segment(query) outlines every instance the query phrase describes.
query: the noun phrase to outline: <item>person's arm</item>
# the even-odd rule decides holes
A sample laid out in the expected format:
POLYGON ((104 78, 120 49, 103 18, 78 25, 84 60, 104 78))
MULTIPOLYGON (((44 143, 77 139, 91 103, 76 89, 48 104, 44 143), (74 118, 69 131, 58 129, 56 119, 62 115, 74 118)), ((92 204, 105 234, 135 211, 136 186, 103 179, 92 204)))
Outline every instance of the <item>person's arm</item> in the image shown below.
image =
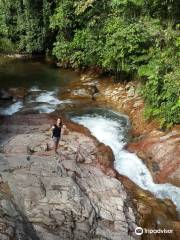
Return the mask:
POLYGON ((55 127, 54 124, 50 129, 51 133, 51 137, 53 137, 53 131, 55 127))

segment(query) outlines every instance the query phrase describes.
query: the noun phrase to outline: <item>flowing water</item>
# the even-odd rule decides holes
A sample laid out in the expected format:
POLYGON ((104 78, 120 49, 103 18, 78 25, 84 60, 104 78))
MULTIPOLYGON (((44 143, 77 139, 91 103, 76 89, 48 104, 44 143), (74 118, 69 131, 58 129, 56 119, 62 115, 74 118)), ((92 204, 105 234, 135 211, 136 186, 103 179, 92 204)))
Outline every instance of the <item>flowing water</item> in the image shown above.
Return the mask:
MULTIPOLYGON (((25 110, 29 109, 38 113, 50 113, 56 110, 63 104, 68 105, 73 101, 69 99, 61 100, 61 93, 68 83, 69 82, 78 78, 78 74, 68 71, 60 70, 52 66, 39 61, 27 61, 17 60, 15 61, 11 61, 7 63, 0 64, 0 89, 17 88, 22 87, 26 89, 28 93, 24 100, 6 101, 0 104, 0 115, 12 115, 18 113, 25 113, 25 110)), ((98 140, 104 143, 112 148, 115 158, 115 169, 121 174, 126 176, 142 188, 150 191, 157 197, 162 199, 167 198, 172 200, 177 207, 177 208, 180 213, 180 188, 174 186, 170 184, 155 184, 148 169, 136 155, 125 150, 125 146, 128 141, 128 131, 130 126, 128 117, 124 115, 115 113, 109 109, 95 108, 88 108, 90 109, 83 110, 79 109, 69 114, 72 120, 87 127, 98 140)))
POLYGON ((106 109, 91 109, 88 113, 87 109, 84 113, 72 116, 72 120, 87 127, 98 140, 111 147, 113 151, 115 158, 114 168, 121 174, 126 176, 142 188, 151 192, 157 197, 163 199, 167 198, 173 201, 177 208, 178 212, 180 212, 180 188, 167 183, 165 184, 154 184, 151 174, 145 164, 136 155, 125 150, 125 146, 127 142, 127 135, 129 127, 129 122, 127 116, 120 114, 114 113, 113 111, 106 109))
POLYGON ((60 100, 59 97, 64 88, 69 82, 78 78, 78 74, 72 71, 61 70, 50 64, 48 64, 42 61, 34 60, 8 59, 2 61, 2 57, 0 57, 0 89, 6 90, 10 88, 22 88, 26 89, 27 93, 27 97, 24 99, 14 99, 14 102, 10 101, 3 101, 0 106, 0 115, 10 115, 27 110, 41 113, 50 113, 56 110, 59 106, 72 103, 70 100, 60 100))

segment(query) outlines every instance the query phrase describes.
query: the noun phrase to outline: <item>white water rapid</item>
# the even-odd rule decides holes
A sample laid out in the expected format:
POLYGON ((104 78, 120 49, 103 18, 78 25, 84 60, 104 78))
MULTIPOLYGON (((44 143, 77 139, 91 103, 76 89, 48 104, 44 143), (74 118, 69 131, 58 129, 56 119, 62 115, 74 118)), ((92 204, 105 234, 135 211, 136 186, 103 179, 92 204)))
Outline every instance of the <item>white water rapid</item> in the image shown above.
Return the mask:
MULTIPOLYGON (((143 189, 148 190, 154 194, 157 198, 166 199, 164 198, 171 199, 176 206, 179 213, 180 211, 180 188, 179 188, 168 183, 164 184, 154 184, 151 174, 148 169, 142 161, 136 155, 125 150, 124 147, 126 144, 126 134, 128 130, 128 119, 123 115, 116 114, 118 116, 115 118, 111 118, 109 114, 110 110, 109 112, 107 109, 108 113, 107 115, 95 114, 86 114, 79 116, 73 116, 72 119, 73 121, 83 125, 88 128, 97 139, 107 145, 110 146, 113 151, 115 158, 114 168, 121 174, 126 176, 138 185, 143 189)), ((113 116, 116 113, 112 112, 113 116)))
POLYGON ((68 104, 72 102, 71 100, 59 100, 58 96, 58 92, 57 89, 52 90, 50 91, 39 89, 38 87, 34 86, 27 92, 29 93, 25 100, 26 101, 19 101, 12 103, 7 107, 1 107, 0 110, 0 115, 12 115, 26 108, 31 108, 32 110, 36 110, 40 113, 50 113, 54 112, 57 108, 59 106, 62 104, 68 104))
POLYGON ((22 110, 23 104, 21 101, 16 101, 18 102, 13 103, 7 107, 3 108, 0 108, 0 114, 5 115, 12 115, 17 112, 20 111, 21 108, 22 110))

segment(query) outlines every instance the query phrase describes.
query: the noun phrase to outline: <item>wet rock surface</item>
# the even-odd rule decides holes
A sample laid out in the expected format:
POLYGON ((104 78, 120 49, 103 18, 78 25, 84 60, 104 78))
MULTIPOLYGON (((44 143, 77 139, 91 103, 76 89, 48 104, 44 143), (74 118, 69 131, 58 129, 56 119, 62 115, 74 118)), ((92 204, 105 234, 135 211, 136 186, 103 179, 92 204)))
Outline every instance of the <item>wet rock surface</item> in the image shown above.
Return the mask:
POLYGON ((173 206, 171 201, 167 199, 163 201, 154 197, 150 192, 143 190, 128 179, 127 177, 118 175, 117 179, 118 178, 124 186, 126 188, 127 192, 130 197, 129 201, 137 210, 136 214, 136 218, 138 221, 138 225, 145 229, 164 229, 173 231, 171 234, 142 234, 142 240, 168 240, 175 239, 173 240, 179 239, 180 235, 180 226, 177 217, 175 208, 173 206))
MULTIPOLYGON (((139 83, 133 82, 123 82, 115 83, 110 79, 104 79, 99 80, 96 84, 98 90, 98 94, 96 100, 106 106, 127 114, 129 117, 132 124, 131 134, 135 137, 134 142, 129 144, 128 148, 131 152, 135 152, 139 157, 143 159, 145 163, 150 170, 154 178, 155 182, 162 183, 169 182, 177 186, 180 186, 180 129, 179 125, 178 125, 166 132, 160 131, 158 123, 154 121, 148 121, 144 119, 143 110, 144 112, 144 103, 142 98, 140 95, 140 87, 139 83)), ((90 74, 82 74, 81 80, 87 84, 88 81, 94 81, 99 78, 90 74)))
POLYGON ((12 100, 13 96, 7 91, 3 89, 1 89, 0 92, 0 100, 12 100))
POLYGON ((107 80, 106 79, 100 83, 98 87, 99 93, 97 97, 97 101, 104 102, 105 106, 110 107, 117 111, 124 113, 128 115, 132 123, 132 127, 131 131, 132 135, 137 136, 148 133, 149 132, 153 129, 159 126, 158 125, 155 121, 146 121, 144 118, 144 103, 142 98, 139 93, 140 91, 140 87, 142 87, 135 82, 124 82, 114 83, 110 80, 111 79, 107 80))
MULTIPOLYGON (((129 151, 137 153, 138 156, 143 159, 145 163, 151 172, 155 182, 160 183, 169 182, 177 186, 180 186, 179 181, 179 168, 180 164, 179 141, 180 128, 177 126, 173 129, 168 131, 165 133, 157 129, 159 128, 158 122, 145 120, 143 115, 144 109, 144 103, 139 93, 141 86, 134 82, 124 82, 114 83, 109 79, 105 78, 97 81, 98 77, 87 73, 81 75, 81 81, 86 84, 89 82, 96 82, 96 86, 98 90, 98 94, 96 96, 96 102, 102 106, 110 107, 117 111, 123 112, 129 116, 132 123, 132 127, 131 132, 134 138, 133 143, 129 144, 128 149, 129 151)), ((180 228, 175 209, 172 203, 168 200, 162 201, 154 198, 150 193, 139 188, 127 178, 117 174, 117 177, 123 184, 133 200, 133 205, 137 211, 137 217, 139 225, 145 228, 160 228, 173 229, 173 235, 142 235, 143 239, 175 239, 180 237, 180 228)))
POLYGON ((148 167, 151 171, 153 177, 154 177, 155 181, 160 183, 169 182, 175 185, 180 186, 180 132, 177 126, 172 131, 168 133, 164 133, 160 131, 155 130, 145 136, 140 140, 134 143, 129 144, 129 150, 137 153, 144 161, 148 167))
MULTIPOLYGON (((88 130, 75 124, 67 123, 68 129, 61 142, 60 155, 55 158, 51 148, 49 129, 54 122, 53 118, 45 114, 17 115, 0 119, 1 126, 0 133, 0 167, 4 181, 0 186, 0 190, 2 203, 0 209, 2 213, 0 223, 0 239, 41 239, 45 240, 74 239, 130 239, 134 237, 133 233, 137 222, 139 226, 152 229, 162 228, 173 229, 173 235, 143 235, 141 239, 179 239, 180 226, 177 217, 174 205, 168 200, 161 201, 153 197, 150 193, 139 188, 128 179, 117 174, 112 168, 113 156, 111 150, 96 141, 90 134, 88 130), (10 200, 6 201, 8 196, 10 200)), ((172 143, 174 137, 160 133, 153 135, 148 135, 152 130, 158 128, 155 122, 146 122, 143 118, 143 110, 144 104, 138 93, 138 86, 133 83, 111 83, 107 81, 98 82, 97 77, 82 74, 80 83, 73 82, 61 97, 74 99, 80 102, 80 105, 99 104, 128 114, 133 124, 132 133, 138 137, 136 141, 139 145, 132 145, 131 151, 134 151, 145 160, 148 166, 152 171, 155 180, 161 182, 168 181, 178 185, 178 154, 175 161, 177 164, 171 165, 172 154, 177 153, 178 136, 174 136, 176 144, 172 143), (163 160, 163 149, 167 147, 168 160, 163 160), (154 152, 159 156, 156 161, 156 156, 154 152), (166 170, 170 163, 170 169, 166 170), (149 143, 144 145, 144 141, 149 143), (144 146, 147 151, 143 150, 144 146)), ((31 107, 26 113, 32 112, 31 107)))
POLYGON ((9 132, 3 142, 3 152, 0 157, 0 167, 2 175, 0 206, 2 212, 1 219, 2 228, 7 230, 0 230, 1 239, 34 239, 52 240, 67 239, 118 239, 134 239, 133 233, 136 226, 136 222, 133 209, 126 202, 127 194, 122 184, 113 176, 113 172, 110 171, 113 160, 113 155, 111 150, 98 142, 92 137, 87 129, 72 123, 66 122, 67 127, 60 142, 59 155, 55 156, 51 148, 52 144, 48 130, 50 126, 54 121, 52 118, 42 114, 43 115, 16 116, 7 118, 4 122, 1 133, 8 128, 9 132), (99 160, 104 161, 104 165, 109 175, 105 174, 99 160), (20 232, 21 238, 17 235, 16 231, 20 232))
POLYGON ((9 94, 13 96, 13 99, 24 99, 26 97, 28 93, 27 89, 23 88, 24 87, 20 87, 18 88, 9 88, 8 93, 9 91, 9 94))
POLYGON ((96 101, 96 98, 99 92, 98 88, 99 82, 98 80, 86 75, 82 74, 78 80, 78 81, 76 80, 69 83, 67 89, 66 87, 60 97, 63 99, 81 100, 82 103, 83 101, 87 103, 88 101, 91 105, 92 103, 92 101, 96 101))
POLYGON ((27 96, 28 92, 25 88, 20 87, 18 88, 11 88, 4 90, 6 89, 0 89, 0 100, 12 100, 14 102, 19 99, 23 99, 27 96))

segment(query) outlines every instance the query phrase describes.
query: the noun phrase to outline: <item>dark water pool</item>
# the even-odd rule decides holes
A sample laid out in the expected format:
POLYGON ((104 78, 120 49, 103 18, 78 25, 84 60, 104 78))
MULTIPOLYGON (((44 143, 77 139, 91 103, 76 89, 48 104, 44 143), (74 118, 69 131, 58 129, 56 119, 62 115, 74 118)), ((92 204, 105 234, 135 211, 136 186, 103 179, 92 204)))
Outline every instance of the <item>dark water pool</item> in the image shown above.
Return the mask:
POLYGON ((47 62, 43 60, 15 59, 0 57, 0 89, 8 91, 9 88, 24 88, 27 92, 26 97, 22 99, 14 99, 14 101, 0 101, 0 115, 11 115, 21 111, 31 111, 44 112, 49 113, 55 111, 56 107, 71 102, 68 100, 61 100, 61 93, 70 81, 76 80, 80 77, 78 74, 72 71, 68 70, 63 70, 58 68, 54 65, 47 62))
POLYGON ((58 68, 54 65, 46 62, 43 60, 39 60, 17 59, 12 59, 0 57, 0 88, 19 87, 23 87, 29 89, 33 87, 39 88, 43 90, 52 90, 57 87, 62 87, 66 85, 70 81, 79 77, 77 73, 69 70, 62 70, 58 68))

